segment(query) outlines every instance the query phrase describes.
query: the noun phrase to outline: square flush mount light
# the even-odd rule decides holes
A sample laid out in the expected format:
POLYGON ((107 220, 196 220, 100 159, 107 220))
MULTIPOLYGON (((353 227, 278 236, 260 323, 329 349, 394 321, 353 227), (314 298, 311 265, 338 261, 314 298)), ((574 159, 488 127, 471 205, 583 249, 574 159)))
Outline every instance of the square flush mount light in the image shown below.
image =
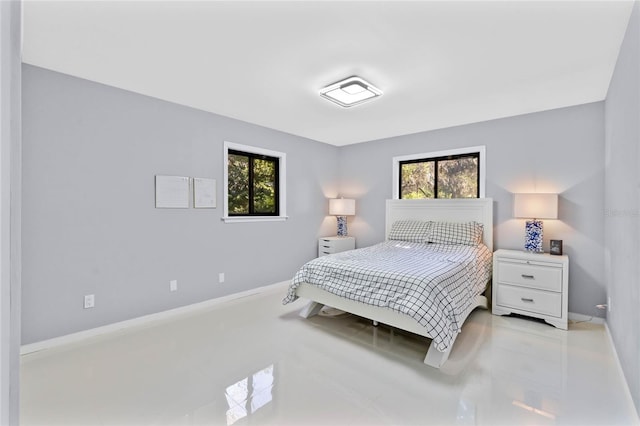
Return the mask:
POLYGON ((342 80, 320 90, 320 95, 325 98, 343 107, 350 107, 378 97, 382 95, 382 91, 372 85, 360 77, 354 76, 342 80))

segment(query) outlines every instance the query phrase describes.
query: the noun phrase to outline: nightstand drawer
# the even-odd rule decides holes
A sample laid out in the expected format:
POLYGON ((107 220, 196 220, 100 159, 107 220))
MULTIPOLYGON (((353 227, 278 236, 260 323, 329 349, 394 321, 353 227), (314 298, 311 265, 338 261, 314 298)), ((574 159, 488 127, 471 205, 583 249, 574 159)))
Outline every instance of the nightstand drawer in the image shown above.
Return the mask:
POLYGON ((562 294, 502 284, 498 284, 497 303, 499 305, 539 314, 550 315, 558 318, 562 317, 562 294))
POLYGON ((534 288, 558 292, 562 291, 562 267, 545 266, 514 261, 515 262, 501 260, 498 264, 498 271, 499 283, 503 283, 530 288, 534 288))
POLYGON ((355 249, 355 238, 351 237, 325 237, 318 239, 318 255, 319 257, 341 252, 355 249))
POLYGON ((327 254, 336 253, 341 251, 336 245, 329 241, 321 240, 320 239, 318 246, 318 252, 321 253, 327 254))
POLYGON ((318 253, 318 257, 326 256, 332 254, 336 252, 337 251, 332 251, 327 249, 319 248, 318 253))
POLYGON ((334 241, 321 239, 318 243, 318 254, 326 254, 339 253, 348 249, 341 241, 334 241))

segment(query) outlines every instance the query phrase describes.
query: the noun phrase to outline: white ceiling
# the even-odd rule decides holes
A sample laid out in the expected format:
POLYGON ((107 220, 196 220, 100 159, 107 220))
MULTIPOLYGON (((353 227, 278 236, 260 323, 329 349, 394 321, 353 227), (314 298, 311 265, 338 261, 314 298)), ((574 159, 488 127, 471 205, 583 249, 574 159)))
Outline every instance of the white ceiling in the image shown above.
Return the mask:
POLYGON ((76 1, 47 1, 24 1, 24 37, 23 60, 27 63, 335 145, 342 145, 596 101, 604 99, 633 4, 631 0, 621 1, 332 1, 193 1, 76 1), (352 75, 362 76, 385 92, 381 98, 346 110, 318 96, 321 87, 352 75))

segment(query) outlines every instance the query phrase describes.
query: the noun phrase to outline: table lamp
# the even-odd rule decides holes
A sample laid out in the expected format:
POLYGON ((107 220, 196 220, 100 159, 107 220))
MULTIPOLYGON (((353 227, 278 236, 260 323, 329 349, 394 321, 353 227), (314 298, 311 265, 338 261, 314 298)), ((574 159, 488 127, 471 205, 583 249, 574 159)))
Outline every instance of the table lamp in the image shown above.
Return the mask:
POLYGON ((337 235, 345 237, 348 236, 347 229, 347 216, 351 215, 355 215, 355 199, 347 199, 342 198, 338 199, 329 199, 329 215, 335 215, 337 219, 337 235))
POLYGON ((558 195, 549 193, 520 193, 514 195, 514 217, 519 218, 526 218, 525 237, 525 250, 530 252, 543 253, 542 245, 543 237, 543 221, 539 219, 557 219, 558 215, 558 195))

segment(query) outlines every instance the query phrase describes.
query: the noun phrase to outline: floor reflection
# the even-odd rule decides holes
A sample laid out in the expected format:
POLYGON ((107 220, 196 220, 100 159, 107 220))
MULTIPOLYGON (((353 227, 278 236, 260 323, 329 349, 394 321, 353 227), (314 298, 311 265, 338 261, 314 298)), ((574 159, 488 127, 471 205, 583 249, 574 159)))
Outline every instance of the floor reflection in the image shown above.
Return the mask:
POLYGON ((456 416, 456 425, 476 425, 476 404, 472 401, 465 398, 461 398, 458 403, 457 411, 456 416))
POLYGON ((567 332, 530 319, 493 317, 493 333, 491 345, 494 397, 494 405, 503 407, 504 412, 521 413, 513 415, 524 415, 537 424, 554 424, 556 419, 560 415, 567 390, 567 332), (510 409, 507 408, 506 401, 510 402, 510 409))
POLYGON ((525 403, 520 401, 515 400, 511 403, 515 406, 526 410, 536 414, 550 419, 555 420, 556 416, 556 415, 534 407, 526 404, 525 403))
POLYGON ((226 388, 225 396, 229 408, 226 414, 227 424, 229 426, 255 412, 271 402, 273 398, 272 393, 272 389, 274 385, 274 365, 271 365, 241 380, 226 388))

